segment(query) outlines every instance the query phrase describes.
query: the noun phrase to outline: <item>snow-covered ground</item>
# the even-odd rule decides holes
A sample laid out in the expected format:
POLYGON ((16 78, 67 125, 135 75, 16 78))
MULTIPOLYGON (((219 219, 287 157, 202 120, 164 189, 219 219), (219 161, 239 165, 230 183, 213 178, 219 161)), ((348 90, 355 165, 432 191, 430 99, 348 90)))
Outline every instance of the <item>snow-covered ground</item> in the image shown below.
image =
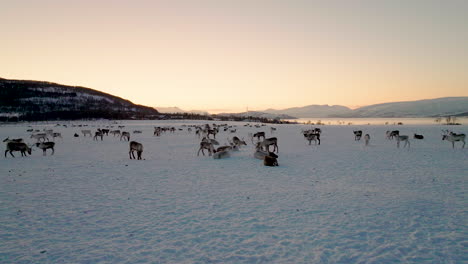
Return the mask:
POLYGON ((200 139, 181 125, 204 124, 200 121, 121 121, 125 131, 142 130, 143 134, 132 134, 132 139, 144 144, 143 160, 128 160, 128 143, 110 135, 97 142, 88 137, 73 138, 73 134, 83 129, 95 130, 111 122, 87 122, 88 127, 64 127, 57 127, 53 124, 0 125, 0 139, 22 137, 32 144, 27 131, 29 125, 35 129, 52 128, 63 135, 63 140, 57 138, 55 154, 44 156, 38 149, 25 159, 17 152, 0 160, 0 263, 464 263, 468 262, 467 211, 468 148, 462 149, 459 141, 454 150, 449 142, 441 141, 441 129, 451 129, 455 132, 468 133, 468 126, 322 126, 322 144, 308 146, 300 131, 305 125, 277 125, 279 152, 279 167, 264 167, 261 161, 253 158, 254 149, 247 134, 264 130, 271 137, 269 127, 245 127, 243 123, 228 123, 237 126, 237 133, 222 132, 216 136, 222 144, 235 135, 247 139, 249 144, 227 159, 215 160, 207 156, 196 156, 200 139), (426 137, 423 141, 411 140, 411 149, 397 148, 395 142, 385 138, 385 131, 396 128, 408 136, 418 132, 426 137), (157 137, 153 136, 153 127, 166 125, 184 129, 173 134, 167 133, 157 137), (365 148, 363 140, 354 141, 353 129, 360 129, 371 135, 371 145, 365 148))

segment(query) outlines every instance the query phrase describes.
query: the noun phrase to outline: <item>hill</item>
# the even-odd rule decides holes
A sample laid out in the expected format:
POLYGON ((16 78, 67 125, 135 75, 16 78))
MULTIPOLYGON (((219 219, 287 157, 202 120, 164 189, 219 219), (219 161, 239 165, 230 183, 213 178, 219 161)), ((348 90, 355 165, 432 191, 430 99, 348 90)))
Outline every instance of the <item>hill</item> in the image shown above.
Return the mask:
POLYGON ((130 101, 112 95, 88 88, 76 86, 68 86, 50 82, 23 80, 10 80, 0 78, 0 120, 27 120, 25 121, 63 119, 67 120, 80 119, 149 119, 157 117, 158 111, 150 107, 134 104, 130 101))
POLYGON ((262 112, 279 115, 282 114, 294 116, 299 118, 328 117, 352 118, 371 117, 379 117, 383 118, 388 117, 424 117, 447 116, 468 116, 468 97, 444 97, 446 98, 431 99, 414 101, 398 102, 392 102, 361 107, 353 110, 343 106, 335 105, 331 106, 327 105, 312 105, 301 107, 288 108, 283 110, 267 109, 262 112))
POLYGON ((468 112, 468 97, 445 97, 445 98, 400 102, 377 104, 359 108, 354 110, 352 113, 352 117, 422 117, 445 116, 458 116, 468 112))

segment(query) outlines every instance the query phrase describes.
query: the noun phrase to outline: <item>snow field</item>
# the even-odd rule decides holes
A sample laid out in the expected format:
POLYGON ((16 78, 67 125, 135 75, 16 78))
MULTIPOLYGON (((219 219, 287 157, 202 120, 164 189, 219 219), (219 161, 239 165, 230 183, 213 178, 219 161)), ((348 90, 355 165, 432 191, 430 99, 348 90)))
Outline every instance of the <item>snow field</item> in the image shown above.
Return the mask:
MULTIPOLYGON (((144 134, 133 134, 131 139, 144 144, 143 161, 128 160, 128 143, 110 135, 101 142, 82 137, 80 130, 102 128, 110 122, 88 122, 92 127, 55 127, 44 124, 33 124, 34 129, 51 128, 63 135, 63 140, 57 138, 55 156, 42 156, 42 151, 37 150, 24 159, 19 153, 0 160, 0 262, 5 263, 462 263, 468 261, 466 252, 467 242, 466 182, 468 167, 467 151, 457 143, 454 150, 449 142, 441 141, 441 128, 466 133, 466 126, 453 127, 435 126, 322 126, 321 146, 309 145, 300 132, 304 125, 276 125, 278 131, 271 136, 268 126, 257 128, 243 127, 244 123, 227 122, 237 126, 237 133, 220 132, 216 138, 223 144, 232 136, 244 137, 248 144, 227 159, 215 160, 197 153, 200 139, 186 129, 153 137, 153 126, 169 125, 178 128, 183 124, 206 124, 201 121, 123 121, 125 131, 142 130, 144 134), (278 137, 280 167, 266 167, 252 156, 254 149, 246 134, 265 130, 268 136, 278 137), (404 134, 420 133, 426 137, 421 141, 411 139, 411 149, 396 148, 396 142, 385 139, 385 130, 399 129, 404 134), (363 140, 355 141, 352 131, 359 129, 371 135, 371 146, 365 147, 363 140), (80 133, 80 138, 74 138, 73 133, 80 133)), ((22 137, 30 142, 27 124, 0 126, 0 139, 22 137)))

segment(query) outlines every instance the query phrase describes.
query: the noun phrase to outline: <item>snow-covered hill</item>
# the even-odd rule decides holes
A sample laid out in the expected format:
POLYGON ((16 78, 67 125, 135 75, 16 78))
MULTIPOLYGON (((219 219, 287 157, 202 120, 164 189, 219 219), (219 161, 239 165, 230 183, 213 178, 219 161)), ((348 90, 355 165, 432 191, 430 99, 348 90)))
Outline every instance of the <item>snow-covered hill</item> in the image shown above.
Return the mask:
POLYGON ((120 119, 124 118, 131 119, 142 119, 149 118, 158 114, 157 110, 149 107, 134 104, 127 100, 92 89, 81 87, 69 86, 48 82, 0 79, 0 118, 6 119, 16 118, 20 120, 40 120, 63 119, 102 118, 120 119))
POLYGON ((447 98, 442 98, 426 100, 401 102, 379 104, 363 107, 356 109, 352 112, 353 117, 419 117, 442 116, 446 116, 457 115, 468 112, 468 97, 445 97, 447 98))
POLYGON ((422 117, 445 116, 460 116, 467 115, 468 111, 468 97, 445 97, 447 98, 430 99, 426 100, 399 102, 394 102, 372 105, 359 108, 352 110, 346 107, 337 105, 330 106, 328 105, 312 105, 301 107, 288 108, 282 110, 268 109, 262 112, 274 114, 284 114, 294 116, 299 118, 322 117, 349 117, 353 118, 366 117, 422 117))

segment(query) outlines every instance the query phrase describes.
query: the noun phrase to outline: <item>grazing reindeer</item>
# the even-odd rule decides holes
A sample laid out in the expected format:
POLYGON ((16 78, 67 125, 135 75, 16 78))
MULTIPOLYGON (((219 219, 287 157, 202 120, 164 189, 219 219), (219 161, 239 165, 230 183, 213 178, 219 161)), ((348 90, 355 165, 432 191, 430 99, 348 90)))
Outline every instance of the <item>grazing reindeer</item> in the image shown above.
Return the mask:
POLYGON ((55 140, 56 137, 60 137, 62 140, 62 136, 61 133, 58 132, 54 132, 53 134, 52 132, 52 136, 55 140))
POLYGON ((356 131, 353 131, 353 132, 355 136, 355 141, 359 141, 361 139, 362 135, 363 132, 360 130, 356 131))
MULTIPOLYGON (((216 159, 218 159, 227 158, 231 156, 230 151, 230 149, 226 149, 222 150, 218 150, 213 154, 213 158, 216 159)), ((229 145, 228 147, 230 147, 229 145)))
POLYGON ((202 152, 202 153, 205 157, 204 150, 205 149, 207 149, 209 153, 209 157, 210 155, 211 157, 212 153, 216 153, 216 150, 214 150, 213 144, 209 142, 205 142, 204 141, 200 142, 200 147, 197 154, 198 157, 201 150, 202 152))
POLYGON ((464 134, 457 134, 452 132, 448 132, 450 133, 443 135, 442 140, 446 140, 452 143, 452 148, 454 148, 454 146, 455 142, 459 141, 463 142, 463 144, 462 148, 464 148, 465 144, 465 139, 466 135, 464 134))
POLYGON ((121 134, 120 131, 120 130, 113 130, 108 133, 112 134, 114 137, 119 135, 121 134))
POLYGON ((393 139, 393 138, 398 136, 399 134, 399 130, 396 130, 392 131, 388 131, 386 132, 387 138, 388 139, 393 139))
POLYGON ((278 154, 279 150, 277 143, 277 139, 276 137, 272 137, 272 138, 265 139, 262 141, 257 143, 256 147, 261 149, 265 148, 266 151, 269 151, 269 146, 272 145, 273 145, 273 152, 275 152, 275 149, 278 154))
POLYGON ((102 142, 103 138, 103 133, 99 128, 98 131, 95 132, 95 137, 94 135, 93 140, 96 140, 97 142, 97 138, 100 137, 102 142))
POLYGON ((126 138, 128 142, 130 139, 130 133, 128 132, 122 132, 121 135, 120 139, 121 141, 123 137, 125 141, 125 137, 126 138))
POLYGON ((370 136, 371 135, 367 134, 364 136, 365 142, 365 146, 368 146, 370 141, 370 136))
POLYGON ((5 158, 6 158, 8 151, 12 157, 15 157, 12 152, 15 151, 20 151, 22 156, 27 156, 26 151, 30 156, 32 150, 29 146, 24 143, 14 142, 8 142, 7 145, 7 147, 5 151, 5 158))
POLYGON ((414 135, 414 139, 424 139, 424 136, 423 135, 415 134, 414 135))
POLYGON ((91 137, 92 135, 91 130, 81 130, 81 131, 83 135, 83 137, 87 137, 85 136, 88 135, 91 137))
POLYGON ((408 144, 408 148, 410 148, 410 146, 409 137, 405 135, 397 135, 396 137, 397 141, 397 145, 398 149, 400 147, 400 143, 401 141, 405 141, 405 145, 402 147, 406 147, 408 144))
POLYGON ((245 141, 240 139, 236 136, 234 136, 232 140, 232 144, 235 146, 240 147, 242 145, 247 145, 245 141))
POLYGON ((131 160, 133 155, 133 159, 135 159, 134 151, 138 152, 137 153, 137 159, 139 160, 143 159, 141 157, 143 150, 143 145, 140 143, 133 141, 131 141, 129 145, 130 147, 129 156, 131 160))
POLYGON ((46 151, 47 149, 51 149, 52 150, 52 154, 51 155, 55 154, 54 153, 54 149, 55 143, 53 142, 43 142, 39 143, 36 143, 36 147, 37 147, 43 150, 43 155, 46 156, 46 151))
POLYGON ((270 127, 270 132, 272 135, 275 131, 276 132, 277 129, 274 127, 270 127))
POLYGON ((23 139, 21 138, 13 139, 9 139, 9 137, 8 137, 2 141, 6 143, 12 142, 19 143, 24 143, 23 139))

